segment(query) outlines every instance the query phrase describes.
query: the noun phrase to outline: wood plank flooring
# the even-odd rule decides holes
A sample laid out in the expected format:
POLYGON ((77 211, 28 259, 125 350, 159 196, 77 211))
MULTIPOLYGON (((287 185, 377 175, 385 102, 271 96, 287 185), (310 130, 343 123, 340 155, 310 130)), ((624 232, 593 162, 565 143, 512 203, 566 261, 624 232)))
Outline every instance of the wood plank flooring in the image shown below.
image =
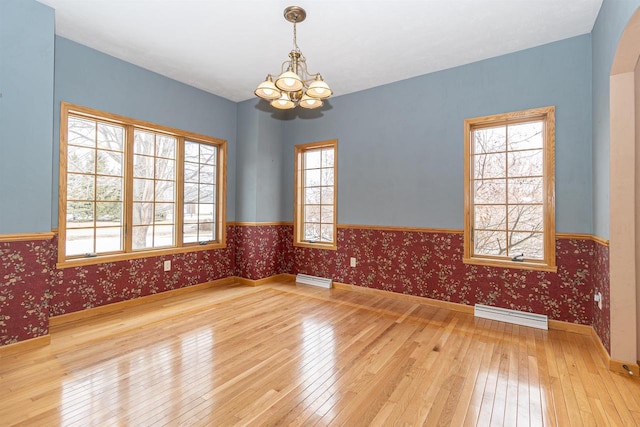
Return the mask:
POLYGON ((59 425, 203 426, 250 425, 310 425, 543 426, 640 426, 640 382, 609 371, 600 360, 598 350, 591 337, 558 331, 544 331, 480 319, 470 315, 386 297, 342 290, 327 290, 282 283, 254 288, 232 285, 216 287, 117 311, 52 329, 50 346, 2 358, 0 365, 0 425, 54 426, 59 425))

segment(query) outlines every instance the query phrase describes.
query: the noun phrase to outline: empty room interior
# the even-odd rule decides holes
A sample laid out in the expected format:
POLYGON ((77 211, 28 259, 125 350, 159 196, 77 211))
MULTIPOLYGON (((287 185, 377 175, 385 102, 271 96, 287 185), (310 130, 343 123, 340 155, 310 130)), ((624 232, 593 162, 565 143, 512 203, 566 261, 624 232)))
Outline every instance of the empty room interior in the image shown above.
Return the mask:
POLYGON ((0 425, 369 425, 640 426, 640 0, 231 1, 227 0, 0 0, 0 425))

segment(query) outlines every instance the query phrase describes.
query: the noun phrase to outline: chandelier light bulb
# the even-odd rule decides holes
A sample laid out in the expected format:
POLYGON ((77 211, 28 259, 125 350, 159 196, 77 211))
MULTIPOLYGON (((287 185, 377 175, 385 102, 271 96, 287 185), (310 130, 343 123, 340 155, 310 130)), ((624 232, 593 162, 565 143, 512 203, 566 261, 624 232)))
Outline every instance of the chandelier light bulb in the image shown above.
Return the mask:
POLYGON ((283 92, 279 99, 276 99, 271 102, 271 106, 278 109, 290 109, 295 108, 296 104, 291 100, 289 98, 287 94, 283 92))
POLYGON ((264 82, 259 85, 254 92, 256 96, 257 96, 263 99, 268 100, 278 99, 281 95, 280 91, 276 87, 272 80, 272 76, 268 75, 264 82))
POLYGON ((321 107, 323 103, 320 99, 309 97, 309 96, 305 94, 305 96, 304 94, 299 102, 299 106, 303 108, 309 109, 313 109, 321 107))
POLYGON ((289 70, 281 74, 276 81, 275 84, 279 89, 290 92, 296 92, 300 90, 304 87, 304 84, 298 75, 292 71, 289 70))

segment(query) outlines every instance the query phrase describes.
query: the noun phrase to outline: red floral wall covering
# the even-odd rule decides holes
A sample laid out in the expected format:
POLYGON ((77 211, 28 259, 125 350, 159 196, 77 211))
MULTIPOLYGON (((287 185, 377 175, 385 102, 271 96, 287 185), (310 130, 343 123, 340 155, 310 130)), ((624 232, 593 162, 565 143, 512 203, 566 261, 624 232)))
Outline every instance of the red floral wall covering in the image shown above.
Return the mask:
POLYGON ((0 345, 47 334, 49 317, 235 275, 255 280, 281 273, 302 273, 331 277, 334 281, 472 305, 479 303, 545 314, 553 319, 593 325, 605 345, 609 349, 609 298, 608 247, 584 239, 557 239, 558 273, 553 273, 467 265, 462 263, 463 241, 460 233, 434 233, 361 229, 338 229, 338 251, 292 247, 293 231, 291 225, 268 225, 264 226, 228 226, 227 231, 227 249, 182 254, 55 270, 57 241, 1 243, 0 259, 0 345), (602 311, 594 307, 592 294, 595 285, 603 294, 605 305, 602 311), (160 267, 165 259, 172 259, 172 272, 164 273, 160 267), (349 267, 349 257, 357 257, 357 268, 349 267))
POLYGON ((556 244, 558 272, 554 273, 469 265, 463 263, 463 235, 458 233, 434 233, 361 229, 338 229, 338 251, 331 251, 296 247, 293 273, 302 273, 334 278, 333 281, 471 305, 478 303, 547 315, 552 319, 591 325, 593 320, 593 293, 591 271, 594 254, 594 242, 590 240, 574 239, 558 239, 556 244), (357 268, 349 267, 349 257, 357 257, 357 268))
POLYGON ((594 293, 599 291, 602 295, 602 309, 599 309, 597 303, 594 302, 594 307, 593 326, 601 341, 609 353, 611 353, 610 344, 610 282, 609 259, 609 247, 595 242, 594 265, 592 269, 593 273, 593 283, 594 293))
POLYGON ((49 318, 49 293, 50 275, 53 270, 57 248, 52 240, 34 241, 6 242, 0 243, 0 346, 48 334, 49 318))
POLYGON ((236 226, 236 276, 255 280, 292 271, 293 264, 292 225, 266 225, 264 226, 236 226))

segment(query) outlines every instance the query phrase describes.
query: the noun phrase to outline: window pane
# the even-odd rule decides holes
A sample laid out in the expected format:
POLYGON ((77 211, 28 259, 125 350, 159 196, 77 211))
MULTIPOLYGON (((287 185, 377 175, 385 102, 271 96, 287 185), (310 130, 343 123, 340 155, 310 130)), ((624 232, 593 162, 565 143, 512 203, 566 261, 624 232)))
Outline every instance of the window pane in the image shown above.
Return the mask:
POLYGON ((509 230, 526 231, 543 231, 543 227, 544 223, 543 218, 543 205, 509 205, 509 230))
POLYGON ((123 251, 122 241, 121 228, 115 228, 111 227, 109 228, 100 228, 96 229, 96 253, 112 252, 123 251))
POLYGON ((152 241, 153 235, 152 230, 152 226, 145 225, 143 226, 133 226, 132 246, 134 250, 144 249, 152 247, 152 241))
POLYGON ((200 183, 213 184, 215 183, 215 171, 214 166, 203 165, 201 166, 200 167, 200 183))
POLYGON ((543 233, 532 233, 510 232, 509 256, 513 257, 520 254, 524 254, 524 259, 533 259, 537 260, 544 259, 544 250, 543 233))
POLYGON ((333 205, 334 201, 334 191, 333 187, 321 187, 321 203, 325 205, 329 204, 333 205))
POLYGON ((493 154, 483 154, 474 156, 474 179, 500 178, 505 177, 506 159, 506 153, 495 153, 493 154))
POLYGON ((321 227, 321 241, 326 242, 331 242, 334 240, 333 231, 333 224, 322 224, 321 227))
POLYGON ((67 174, 67 200, 94 200, 94 175, 67 174))
POLYGON ((321 222, 325 224, 329 223, 332 224, 334 219, 333 205, 329 206, 322 206, 321 209, 321 222))
POLYGON ((68 161, 67 172, 95 173, 95 156, 96 150, 94 149, 83 147, 68 146, 68 161))
POLYGON ((517 150, 537 148, 543 148, 543 124, 542 120, 537 122, 531 122, 513 125, 509 125, 508 128, 509 150, 517 150))
POLYGON ((184 206, 183 217, 183 221, 185 224, 190 223, 197 223, 198 221, 198 204, 185 204, 184 206))
POLYGON ((173 226, 171 225, 156 225, 154 228, 154 240, 153 247, 174 246, 173 226))
POLYGON ((175 160, 165 159, 159 158, 156 159, 156 163, 155 178, 163 180, 175 180, 175 160))
POLYGON ((154 217, 156 224, 160 223, 164 223, 171 224, 174 222, 174 209, 175 205, 172 203, 155 203, 155 213, 154 217))
POLYGON ((491 231, 475 229, 473 238, 474 250, 474 254, 483 255, 506 255, 507 246, 506 243, 506 233, 503 231, 491 231))
POLYGON ((119 152, 110 151, 98 150, 97 155, 97 173, 104 175, 110 175, 121 176, 123 168, 122 169, 123 161, 123 154, 119 152))
POLYGON ((111 125, 102 123, 98 123, 97 144, 98 148, 123 152, 124 147, 124 127, 117 125, 111 125))
POLYGON ((208 165, 217 165, 216 156, 216 151, 217 151, 216 147, 210 146, 206 144, 200 144, 200 163, 208 165))
POLYGON ((186 222, 183 226, 183 243, 194 243, 198 242, 198 225, 196 224, 186 224, 186 222))
POLYGON ((200 190, 200 195, 199 199, 200 203, 213 203, 214 201, 215 187, 214 185, 202 185, 202 184, 199 186, 200 190))
POLYGON ((185 162, 184 165, 184 180, 185 182, 194 183, 198 183, 199 177, 199 165, 194 163, 189 163, 185 162))
POLYGON ((198 241, 210 241, 215 239, 214 232, 214 227, 212 222, 207 222, 199 224, 198 231, 198 241))
POLYGON ((95 144, 96 121, 70 116, 68 118, 68 144, 73 145, 89 147, 95 147, 96 143, 95 144))
POLYGON ((476 205, 474 211, 474 227, 477 229, 502 230, 506 230, 506 205, 493 206, 489 205, 476 205))
POLYGON ((304 179, 305 185, 306 187, 313 186, 319 186, 320 184, 320 174, 321 170, 319 169, 314 169, 312 170, 308 170, 304 172, 305 180, 304 179))
POLYGON ((320 222, 320 206, 316 205, 308 205, 304 207, 304 221, 307 222, 320 222))
POLYGON ((94 209, 94 204, 90 202, 68 202, 67 205, 66 219, 67 223, 67 228, 88 227, 93 227, 94 209))
POLYGON ((71 256, 84 255, 94 252, 94 237, 94 228, 84 229, 66 229, 66 239, 65 252, 66 256, 71 256))
POLYGON ((509 177, 541 176, 543 175, 543 150, 528 150, 526 151, 521 151, 510 153, 508 157, 509 169, 509 177))
POLYGON ((326 186, 330 186, 334 184, 334 170, 332 169, 322 169, 322 174, 321 185, 326 186))
POLYGON ((175 159, 175 148, 177 141, 175 137, 168 136, 164 135, 157 135, 156 152, 156 156, 166 158, 175 159))
POLYGON ((324 168, 329 167, 333 167, 334 165, 334 150, 332 149, 326 149, 322 151, 322 161, 321 166, 324 168))
POLYGON ((148 225, 153 223, 153 219, 154 205, 153 203, 148 202, 146 203, 133 203, 133 225, 148 225))
POLYGON ((193 142, 185 141, 185 147, 184 160, 188 162, 199 163, 199 148, 200 144, 193 142))
POLYGON ((134 154, 143 154, 149 156, 154 156, 155 152, 154 148, 155 136, 153 133, 135 130, 134 135, 134 154))
POLYGON ((122 188, 123 184, 123 179, 119 177, 111 177, 97 176, 97 189, 96 200, 104 200, 121 201, 123 192, 122 188))
POLYGON ((524 204, 533 203, 543 203, 543 177, 539 178, 517 178, 508 180, 508 194, 509 203, 520 203, 524 204))
POLYGON ((320 199, 321 192, 321 188, 319 187, 313 187, 309 188, 305 188, 305 204, 320 204, 321 198, 320 199))
POLYGON ((174 182, 170 181, 156 181, 156 189, 155 200, 159 202, 173 202, 175 199, 175 189, 174 182))
POLYGON ((154 178, 154 157, 136 155, 134 158, 134 177, 143 178, 154 178))
POLYGON ((304 240, 307 241, 320 241, 320 224, 309 223, 305 223, 304 226, 304 240))
POLYGON ((117 226, 122 225, 122 202, 96 202, 96 227, 113 226, 117 226))
POLYGON ((309 169, 320 168, 321 164, 321 151, 317 150, 311 150, 304 153, 304 169, 309 169))
POLYGON ((154 201, 154 181, 146 179, 134 179, 133 192, 134 190, 134 201, 154 201))
POLYGON ((473 132, 474 146, 474 153, 477 154, 502 151, 506 151, 506 126, 500 126, 496 127, 478 129, 473 132))
POLYGON ((198 203, 199 197, 199 185, 197 184, 185 184, 184 187, 184 202, 187 203, 198 203))
POLYGON ((486 181, 475 181, 474 202, 478 204, 502 204, 506 203, 506 180, 488 180, 486 181))
POLYGON ((214 219, 215 205, 213 204, 200 204, 199 206, 198 221, 201 222, 212 222, 215 218, 214 219))

